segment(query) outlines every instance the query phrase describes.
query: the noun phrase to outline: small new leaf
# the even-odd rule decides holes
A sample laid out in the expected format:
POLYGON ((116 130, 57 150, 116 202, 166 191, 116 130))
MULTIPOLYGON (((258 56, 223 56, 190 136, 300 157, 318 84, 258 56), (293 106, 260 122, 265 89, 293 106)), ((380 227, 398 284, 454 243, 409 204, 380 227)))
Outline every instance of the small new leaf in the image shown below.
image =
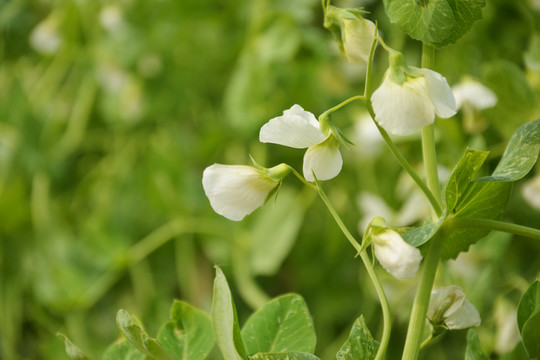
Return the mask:
POLYGON ((351 331, 348 339, 337 354, 337 360, 371 360, 375 358, 379 345, 377 341, 373 339, 365 323, 363 316, 360 316, 355 322, 351 331))
POLYGON ((63 340, 65 345, 65 349, 67 354, 71 360, 89 360, 89 358, 75 345, 64 335, 58 332, 57 336, 63 340))

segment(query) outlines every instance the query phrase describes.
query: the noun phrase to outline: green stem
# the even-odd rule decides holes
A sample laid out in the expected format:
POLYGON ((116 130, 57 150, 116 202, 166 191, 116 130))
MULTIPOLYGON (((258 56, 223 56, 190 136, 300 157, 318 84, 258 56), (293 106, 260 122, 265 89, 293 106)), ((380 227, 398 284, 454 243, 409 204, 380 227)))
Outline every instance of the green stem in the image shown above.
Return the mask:
POLYGON ((318 189, 318 193, 341 230, 345 236, 357 252, 362 260, 370 278, 374 286, 380 301, 383 315, 383 333, 380 341, 380 345, 376 355, 375 360, 379 360, 383 359, 389 341, 391 329, 391 318, 389 306, 383 289, 376 275, 369 257, 366 252, 362 250, 362 246, 358 243, 354 237, 349 231, 345 225, 337 212, 329 200, 322 188, 319 185, 318 189))
POLYGON ((465 218, 454 217, 445 221, 445 226, 452 228, 468 228, 485 229, 510 233, 517 235, 540 240, 540 230, 524 226, 501 221, 485 219, 465 218))
POLYGON ((424 261, 422 272, 417 291, 415 297, 408 328, 406 340, 402 357, 402 360, 416 360, 419 353, 422 340, 431 291, 432 289, 438 265, 444 237, 444 231, 439 231, 439 233, 432 238, 430 242, 430 246, 424 261))
POLYGON ((358 95, 350 98, 322 113, 319 117, 320 118, 324 116, 328 116, 331 113, 339 109, 344 106, 353 101, 360 100, 361 100, 365 101, 365 97, 362 95, 358 95))
MULTIPOLYGON (((444 230, 441 229, 438 234, 433 237, 430 242, 430 246, 425 258, 420 280, 414 301, 402 357, 402 360, 416 360, 420 350, 430 296, 440 258, 444 235, 444 230)), ((424 128, 422 132, 422 141, 424 161, 427 175, 428 183, 432 194, 434 194, 440 209, 442 206, 442 199, 438 176, 433 124, 424 128)), ((423 44, 422 53, 422 67, 427 68, 431 67, 434 61, 435 52, 433 48, 427 45, 423 44)), ((435 209, 436 217, 441 216, 435 209)))

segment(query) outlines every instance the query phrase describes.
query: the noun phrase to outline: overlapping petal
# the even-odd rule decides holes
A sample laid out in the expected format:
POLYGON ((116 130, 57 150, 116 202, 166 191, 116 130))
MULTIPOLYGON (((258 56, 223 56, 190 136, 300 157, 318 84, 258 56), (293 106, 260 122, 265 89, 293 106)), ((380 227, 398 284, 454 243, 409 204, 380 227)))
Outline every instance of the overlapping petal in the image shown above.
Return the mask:
POLYGON ((342 168, 343 162, 341 154, 339 150, 339 142, 331 135, 327 140, 317 145, 309 147, 304 156, 303 169, 304 178, 308 181, 314 182, 315 180, 313 174, 314 172, 318 180, 328 180, 333 178, 338 175, 342 168))
POLYGON ((426 81, 427 88, 427 92, 433 105, 435 113, 441 118, 448 118, 456 114, 457 110, 456 102, 452 90, 448 84, 447 80, 443 76, 436 72, 429 69, 416 69, 422 72, 426 81))
POLYGON ((273 143, 295 148, 306 148, 323 142, 327 137, 319 130, 319 123, 313 114, 304 110, 300 105, 293 105, 291 109, 283 111, 283 115, 272 119, 261 128, 259 138, 262 143, 273 143))
POLYGON ((395 277, 400 280, 408 279, 414 277, 418 271, 422 256, 419 250, 405 242, 399 234, 395 231, 388 229, 371 236, 374 246, 375 256, 386 271, 387 271, 395 277))
POLYGON ((344 54, 350 63, 358 65, 365 65, 368 63, 370 51, 374 40, 375 32, 375 24, 372 22, 361 17, 355 17, 354 19, 344 18, 342 19, 343 23, 343 41, 342 43, 344 54))
POLYGON ((457 286, 453 285, 452 286, 436 289, 432 291, 427 314, 428 318, 434 325, 441 326, 451 330, 463 329, 475 326, 479 326, 481 322, 480 315, 473 305, 467 300, 461 288, 457 286))
POLYGON ((264 204, 268 196, 275 187, 279 185, 279 181, 273 180, 260 170, 250 166, 240 165, 229 165, 215 164, 208 167, 204 170, 202 182, 205 193, 208 198, 213 209, 219 214, 231 220, 239 221, 264 204))

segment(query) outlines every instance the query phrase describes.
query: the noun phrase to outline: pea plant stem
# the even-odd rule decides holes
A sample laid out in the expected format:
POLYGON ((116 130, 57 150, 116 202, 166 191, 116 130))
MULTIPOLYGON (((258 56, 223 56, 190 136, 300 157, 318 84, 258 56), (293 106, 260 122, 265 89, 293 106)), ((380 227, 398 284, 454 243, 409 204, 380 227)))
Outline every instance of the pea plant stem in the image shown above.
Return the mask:
MULTIPOLYGON (((439 262, 444 235, 444 231, 442 231, 430 240, 430 246, 425 258, 417 290, 414 301, 409 323, 406 339, 402 356, 402 360, 416 360, 420 350, 430 296, 439 262)), ((422 144, 424 161, 429 187, 431 192, 434 196, 440 208, 442 208, 442 199, 437 169, 437 163, 433 125, 429 125, 422 130, 422 144)), ((435 53, 433 48, 423 43, 422 52, 422 68, 429 68, 433 66, 435 53)), ((436 212, 435 219, 441 214, 436 212)))
POLYGON ((355 249, 363 262, 365 267, 378 295, 382 310, 383 316, 383 333, 380 341, 380 345, 376 355, 375 360, 379 360, 383 359, 389 341, 391 329, 391 319, 389 306, 383 289, 375 273, 373 266, 369 257, 347 228, 339 215, 329 200, 322 188, 317 183, 317 192, 333 217, 340 229, 351 244, 355 249))
POLYGON ((450 229, 461 228, 467 228, 486 229, 510 233, 517 235, 540 240, 540 230, 520 225, 494 220, 470 218, 461 218, 456 217, 445 220, 445 226, 450 229))

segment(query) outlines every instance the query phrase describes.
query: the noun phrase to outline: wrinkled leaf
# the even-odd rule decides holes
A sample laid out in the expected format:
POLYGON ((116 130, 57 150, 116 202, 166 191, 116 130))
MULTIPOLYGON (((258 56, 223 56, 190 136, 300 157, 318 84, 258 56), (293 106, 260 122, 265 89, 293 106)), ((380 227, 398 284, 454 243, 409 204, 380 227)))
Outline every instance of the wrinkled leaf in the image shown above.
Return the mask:
POLYGON ((365 323, 363 316, 360 316, 355 322, 351 331, 348 339, 337 354, 337 360, 371 360, 375 358, 379 345, 377 341, 373 339, 370 332, 365 323))
POLYGON ((319 358, 314 355, 308 353, 296 352, 287 352, 285 353, 259 353, 249 357, 250 360, 319 360, 319 358))
POLYGON ((305 302, 301 296, 294 294, 287 294, 271 300, 249 318, 243 328, 241 334, 248 354, 263 353, 290 352, 303 352, 310 353, 315 350, 316 338, 312 319, 305 302))
POLYGON ((226 279, 221 269, 216 266, 216 274, 214 282, 212 309, 212 323, 217 344, 220 350, 224 360, 239 360, 247 358, 245 348, 240 333, 236 310, 232 296, 226 279))
POLYGON ((215 341, 210 316, 204 312, 184 302, 175 300, 171 309, 171 321, 167 322, 160 330, 157 337, 160 344, 172 355, 177 359, 194 360, 203 360, 212 349, 215 341))
POLYGON ((482 10, 485 5, 485 0, 385 0, 384 3, 386 11, 392 23, 394 23, 403 31, 413 38, 438 48, 448 45, 455 42, 466 33, 467 33, 475 21, 481 19, 482 15, 482 10))
POLYGON ((465 356, 465 360, 489 360, 488 356, 484 353, 480 346, 479 340, 476 331, 473 329, 469 329, 467 333, 467 346, 465 356))
POLYGON ((124 337, 123 337, 117 341, 113 344, 108 347, 103 356, 102 360, 145 360, 147 356, 142 353, 130 342, 124 337))
MULTIPOLYGON (((471 182, 458 202, 454 210, 454 217, 474 218, 498 220, 502 218, 510 198, 513 182, 471 182)), ((459 253, 467 251, 470 245, 475 243, 482 238, 489 234, 490 230, 482 229, 463 228, 452 231, 446 239, 441 253, 442 259, 456 258, 459 253)))
POLYGON ((484 162, 488 155, 488 152, 469 149, 467 149, 465 153, 459 161, 452 173, 445 188, 445 196, 447 213, 452 212, 458 200, 463 194, 466 188, 469 184, 474 174, 477 172, 484 162))
POLYGON ((479 179, 479 181, 515 181, 520 179, 527 175, 537 161, 540 149, 540 120, 536 120, 527 123, 521 126, 514 132, 500 161, 497 167, 491 176, 479 179))
POLYGON ((540 312, 540 281, 537 280, 532 284, 522 296, 518 307, 517 316, 518 327, 521 333, 526 321, 537 312, 540 312))
POLYGON ((65 348, 66 352, 70 359, 75 360, 89 360, 89 358, 75 345, 64 335, 58 332, 57 336, 63 340, 65 345, 65 348))
POLYGON ((174 358, 159 344, 157 340, 149 336, 141 327, 136 324, 134 320, 128 312, 124 310, 119 310, 116 318, 117 326, 131 343, 141 352, 157 360, 173 360, 174 358))

